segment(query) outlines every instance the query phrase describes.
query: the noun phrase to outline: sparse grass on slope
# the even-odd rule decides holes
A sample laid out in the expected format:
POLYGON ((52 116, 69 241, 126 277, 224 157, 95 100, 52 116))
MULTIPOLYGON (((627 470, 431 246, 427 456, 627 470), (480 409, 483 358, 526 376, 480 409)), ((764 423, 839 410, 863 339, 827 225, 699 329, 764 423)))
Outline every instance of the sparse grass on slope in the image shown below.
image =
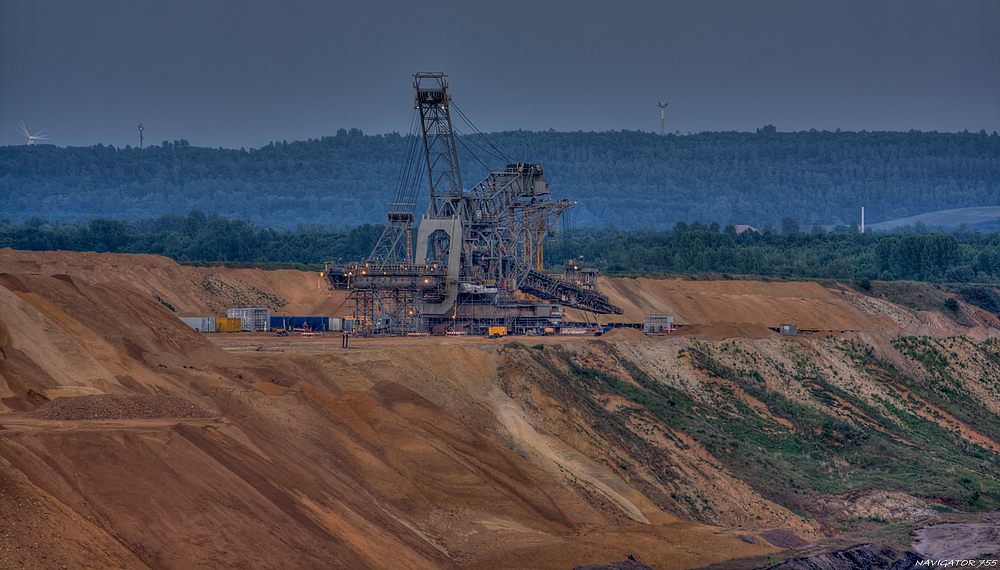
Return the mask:
MULTIPOLYGON (((615 366, 584 366, 576 355, 553 347, 527 352, 547 369, 592 417, 595 428, 633 452, 624 460, 637 462, 666 482, 672 477, 670 467, 659 462, 657 447, 630 426, 627 415, 642 414, 667 428, 686 434, 707 448, 733 475, 747 483, 765 497, 800 514, 816 516, 835 528, 856 528, 860 521, 833 517, 823 498, 882 488, 921 497, 941 509, 980 510, 1000 508, 1000 486, 995 477, 1000 460, 996 453, 976 444, 931 417, 922 417, 913 409, 921 399, 938 407, 995 442, 1000 431, 1000 419, 963 387, 959 360, 945 358, 925 341, 904 338, 896 344, 907 356, 932 371, 926 380, 912 379, 876 356, 870 346, 850 341, 829 341, 851 371, 852 378, 879 387, 869 392, 854 388, 814 351, 788 342, 789 364, 768 360, 740 342, 695 342, 682 354, 693 372, 704 379, 710 393, 695 394, 658 382, 608 344, 593 344, 594 349, 607 352, 615 366), (776 371, 789 386, 802 386, 802 392, 776 390, 766 379, 776 371), (630 405, 610 410, 606 404, 609 394, 626 399, 630 405), (750 406, 740 391, 764 404, 766 411, 750 406)), ((964 348, 987 366, 999 362, 996 343, 968 343, 964 348)), ((878 518, 863 523, 883 524, 878 518)))

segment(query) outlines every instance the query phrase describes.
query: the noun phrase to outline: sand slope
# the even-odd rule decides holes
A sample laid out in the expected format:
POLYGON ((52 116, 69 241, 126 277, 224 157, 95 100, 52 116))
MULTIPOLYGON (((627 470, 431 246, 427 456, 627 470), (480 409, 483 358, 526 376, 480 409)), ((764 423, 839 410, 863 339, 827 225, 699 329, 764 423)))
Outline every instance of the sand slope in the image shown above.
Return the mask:
MULTIPOLYGON (((600 277, 599 288, 612 302, 623 309, 622 315, 596 315, 600 323, 641 322, 646 314, 661 313, 674 316, 677 323, 686 326, 682 334, 704 334, 713 338, 739 337, 762 338, 772 333, 767 327, 776 327, 784 323, 794 323, 804 329, 839 330, 859 330, 876 323, 885 323, 886 319, 864 313, 847 301, 814 282, 710 281, 691 281, 679 279, 657 280, 645 278, 612 278, 600 277)), ((569 320, 593 320, 594 316, 569 309, 567 313, 569 320)))
MULTIPOLYGON (((696 567, 737 557, 774 553, 763 532, 787 528, 811 541, 818 526, 759 494, 689 435, 628 408, 635 403, 610 393, 587 402, 562 375, 573 367, 627 379, 634 367, 703 401, 736 399, 767 418, 767 404, 693 366, 680 355, 692 339, 646 337, 637 331, 615 331, 601 339, 355 339, 348 350, 340 349, 340 337, 308 339, 194 333, 176 315, 212 313, 241 299, 278 305, 292 313, 347 312, 343 298, 317 287, 315 274, 187 268, 155 256, 0 251, 0 446, 0 566, 127 568, 565 568, 623 560, 629 554, 656 569, 696 567), (211 414, 208 418, 121 419, 137 416, 97 409, 93 417, 77 414, 89 398, 75 400, 73 420, 49 421, 24 417, 53 398, 120 393, 188 402, 211 414), (607 424, 602 413, 620 413, 621 423, 607 424)), ((907 370, 887 339, 904 327, 945 326, 929 317, 831 292, 814 283, 712 282, 602 278, 602 290, 624 309, 623 322, 641 321, 645 312, 672 312, 689 333, 718 337, 769 337, 768 327, 791 321, 803 328, 846 330, 907 370)), ((801 339, 736 340, 761 363, 762 382, 798 398, 778 371, 795 347, 843 373, 835 376, 847 391, 863 380, 829 346, 801 339)), ((969 383, 992 409, 1000 410, 995 391, 985 380, 969 383)), ((869 388, 882 400, 905 397, 874 383, 869 388)), ((941 415, 949 430, 975 435, 958 420, 941 415)), ((984 379, 990 371, 970 358, 968 366, 984 379)))
POLYGON ((172 308, 178 316, 225 316, 227 307, 250 306, 270 307, 274 314, 301 315, 346 316, 347 308, 343 292, 328 291, 317 274, 288 270, 266 271, 254 269, 201 268, 182 266, 167 258, 159 256, 139 254, 44 252, 31 252, 0 248, 0 272, 48 275, 70 275, 89 283, 122 282, 172 308))
MULTIPOLYGON (((200 273, 156 257, 58 253, 32 254, 4 250, 0 292, 0 467, 7 474, 0 502, 2 541, 18 564, 41 566, 188 568, 563 568, 622 559, 631 552, 671 569, 774 550, 718 534, 718 528, 679 521, 602 463, 606 460, 599 437, 587 445, 546 432, 544 421, 521 410, 525 402, 505 392, 498 343, 475 346, 372 346, 337 352, 227 351, 175 319, 181 307, 193 311, 229 301, 228 292, 188 294, 200 273), (57 421, 24 418, 52 398, 95 394, 167 395, 185 399, 213 415, 207 419, 114 419, 120 415, 57 421)), ((254 284, 264 295, 320 305, 333 302, 326 294, 309 292, 311 278, 242 270, 218 270, 218 282, 254 284)))

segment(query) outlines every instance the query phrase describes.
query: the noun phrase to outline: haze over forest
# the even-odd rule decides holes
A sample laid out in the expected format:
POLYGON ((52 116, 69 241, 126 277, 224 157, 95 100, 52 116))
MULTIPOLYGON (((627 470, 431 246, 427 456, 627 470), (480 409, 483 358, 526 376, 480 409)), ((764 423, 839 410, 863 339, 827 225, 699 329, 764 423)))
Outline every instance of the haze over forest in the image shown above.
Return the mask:
MULTIPOLYGON (((802 227, 847 225, 859 220, 864 205, 868 224, 944 209, 1000 206, 1000 137, 997 133, 877 132, 779 132, 767 125, 754 132, 728 132, 662 136, 636 131, 587 132, 511 131, 485 135, 502 156, 474 135, 458 138, 464 184, 471 188, 490 168, 521 160, 543 165, 555 196, 577 202, 570 214, 571 227, 665 228, 686 221, 778 226, 784 217, 792 216, 802 227)), ((386 207, 399 183, 410 137, 398 134, 366 135, 357 129, 341 130, 333 136, 294 142, 275 142, 253 150, 199 148, 181 140, 140 148, 103 146, 61 148, 51 145, 0 146, 0 212, 14 224, 33 217, 65 222, 98 218, 136 220, 169 214, 184 215, 194 209, 248 221, 259 227, 294 228, 303 224, 337 228, 384 223, 386 207)), ((425 174, 411 181, 419 186, 418 216, 425 209, 427 197, 425 174)))

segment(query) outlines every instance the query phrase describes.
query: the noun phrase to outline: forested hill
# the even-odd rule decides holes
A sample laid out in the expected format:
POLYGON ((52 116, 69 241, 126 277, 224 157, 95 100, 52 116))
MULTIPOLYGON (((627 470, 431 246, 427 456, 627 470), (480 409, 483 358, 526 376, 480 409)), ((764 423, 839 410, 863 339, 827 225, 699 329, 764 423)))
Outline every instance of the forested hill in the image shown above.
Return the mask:
MULTIPOLYGON (((1000 137, 997 133, 877 132, 817 132, 777 133, 770 125, 754 133, 727 132, 661 136, 642 132, 505 132, 488 134, 486 138, 514 160, 542 164, 556 196, 578 202, 571 219, 574 226, 671 228, 676 222, 697 220, 760 226, 791 216, 804 226, 847 224, 860 217, 860 207, 865 205, 867 222, 880 222, 940 209, 1000 205, 1000 137)), ((139 149, 104 146, 60 148, 50 145, 0 147, 0 216, 16 223, 36 215, 49 220, 138 219, 202 210, 251 221, 259 227, 294 227, 300 223, 339 227, 384 222, 385 203, 391 200, 404 161, 408 135, 371 135, 341 129, 337 135, 303 142, 277 143, 249 151, 193 147, 183 140, 139 149)), ((463 140, 460 161, 466 186, 471 187, 486 173, 482 165, 501 166, 505 161, 480 154, 481 141, 463 140), (476 149, 480 161, 468 154, 465 148, 476 149)))

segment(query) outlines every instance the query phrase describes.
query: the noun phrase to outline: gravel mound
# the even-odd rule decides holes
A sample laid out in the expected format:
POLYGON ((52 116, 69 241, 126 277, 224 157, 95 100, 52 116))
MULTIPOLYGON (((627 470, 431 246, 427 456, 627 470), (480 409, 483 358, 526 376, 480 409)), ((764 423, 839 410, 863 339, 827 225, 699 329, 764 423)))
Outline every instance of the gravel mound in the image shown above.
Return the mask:
POLYGON ((72 397, 59 397, 43 405, 25 416, 26 418, 45 420, 110 420, 133 419, 186 418, 207 418, 213 415, 182 397, 165 395, 103 394, 72 397))
POLYGON ((758 533, 763 538, 776 547, 786 549, 803 547, 810 543, 789 530, 783 529, 775 529, 758 533))
POLYGON ((849 570, 879 568, 883 568, 887 570, 914 570, 926 565, 920 563, 925 559, 918 554, 913 552, 898 553, 887 547, 877 547, 871 544, 864 544, 849 549, 832 552, 820 553, 802 558, 791 559, 777 565, 769 567, 768 570, 849 570))

